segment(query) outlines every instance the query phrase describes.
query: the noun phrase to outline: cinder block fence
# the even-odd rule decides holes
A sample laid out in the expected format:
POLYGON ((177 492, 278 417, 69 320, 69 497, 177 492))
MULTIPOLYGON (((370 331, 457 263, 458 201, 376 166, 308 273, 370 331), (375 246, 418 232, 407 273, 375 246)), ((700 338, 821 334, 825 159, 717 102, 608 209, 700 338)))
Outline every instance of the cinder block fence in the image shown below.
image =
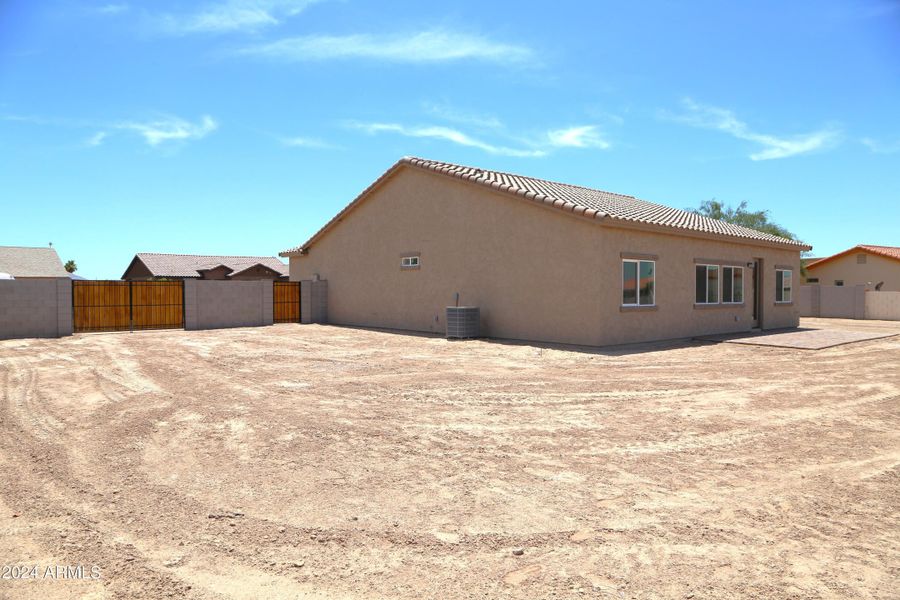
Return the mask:
POLYGON ((184 322, 187 330, 264 326, 273 324, 273 283, 267 280, 251 281, 188 280, 184 281, 184 322))
POLYGON ((801 316, 812 317, 890 320, 900 320, 900 292, 866 290, 866 285, 849 286, 806 285, 800 287, 799 299, 801 316))
MULTIPOLYGON (((86 289, 79 297, 77 308, 73 303, 73 284, 69 278, 33 279, 0 280, 0 339, 61 337, 74 333, 73 314, 74 310, 99 312, 116 318, 95 320, 96 327, 89 328, 82 322, 80 331, 100 331, 138 329, 180 328, 182 324, 188 330, 266 326, 274 323, 274 289, 272 280, 249 281, 185 280, 181 289, 181 282, 169 282, 168 287, 177 286, 174 303, 169 292, 165 306, 153 304, 154 292, 144 290, 135 302, 131 294, 131 286, 122 281, 100 282, 77 282, 99 288, 98 290, 86 289), (153 317, 158 309, 164 308, 175 316, 168 320, 151 320, 151 326, 136 327, 137 315, 132 312, 139 309, 153 317), (100 293, 102 287, 115 287, 112 293, 100 293)), ((291 314, 300 316, 301 323, 326 323, 328 284, 323 280, 300 282, 300 310, 291 314)))
POLYGON ((60 337, 73 334, 71 279, 34 279, 0 280, 0 339, 60 337))

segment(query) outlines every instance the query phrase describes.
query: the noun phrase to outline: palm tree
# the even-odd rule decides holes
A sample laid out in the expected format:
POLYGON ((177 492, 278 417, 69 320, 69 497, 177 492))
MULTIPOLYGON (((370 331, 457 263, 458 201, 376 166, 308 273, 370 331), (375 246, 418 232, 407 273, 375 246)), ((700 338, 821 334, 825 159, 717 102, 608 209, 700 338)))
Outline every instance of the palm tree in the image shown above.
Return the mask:
POLYGON ((64 268, 68 273, 72 273, 76 271, 77 270, 77 266, 75 261, 73 260, 69 260, 65 263, 64 268))

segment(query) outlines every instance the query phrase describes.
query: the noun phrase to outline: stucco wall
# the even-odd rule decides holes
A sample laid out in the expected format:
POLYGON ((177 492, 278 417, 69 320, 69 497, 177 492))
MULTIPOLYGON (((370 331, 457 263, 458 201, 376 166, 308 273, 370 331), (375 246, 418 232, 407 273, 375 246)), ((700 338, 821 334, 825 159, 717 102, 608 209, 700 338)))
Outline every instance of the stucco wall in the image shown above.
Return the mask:
POLYGON ((865 292, 865 318, 869 319, 892 320, 900 320, 900 292, 870 291, 865 292))
POLYGON ((807 278, 818 278, 818 283, 822 285, 834 285, 836 280, 843 280, 845 287, 860 285, 866 285, 871 289, 880 282, 885 282, 880 291, 900 291, 900 261, 890 259, 880 256, 860 251, 830 261, 812 268, 807 268, 807 278), (858 264, 856 257, 861 254, 865 255, 866 264, 858 264))
POLYGON ((313 279, 315 275, 328 280, 328 318, 330 323, 444 332, 444 311, 459 292, 461 304, 481 307, 483 335, 494 337, 601 345, 747 330, 752 327, 752 272, 745 269, 745 305, 695 309, 694 259, 706 258, 745 264, 758 257, 763 259, 763 326, 767 328, 797 326, 799 316, 797 304, 774 304, 775 265, 793 265, 795 295, 799 282, 799 252, 611 227, 436 174, 405 167, 311 247, 308 255, 290 258, 291 280, 313 279), (621 252, 657 255, 656 310, 622 311, 621 304, 621 252), (417 269, 401 270, 400 257, 419 252, 422 265, 417 269))
POLYGON ((36 279, 0 280, 0 339, 39 337, 43 338, 64 336, 73 334, 71 281, 68 277, 57 279, 36 279))
POLYGON ((185 328, 189 330, 271 325, 273 321, 273 283, 267 280, 246 281, 185 280, 184 284, 185 304, 185 328))

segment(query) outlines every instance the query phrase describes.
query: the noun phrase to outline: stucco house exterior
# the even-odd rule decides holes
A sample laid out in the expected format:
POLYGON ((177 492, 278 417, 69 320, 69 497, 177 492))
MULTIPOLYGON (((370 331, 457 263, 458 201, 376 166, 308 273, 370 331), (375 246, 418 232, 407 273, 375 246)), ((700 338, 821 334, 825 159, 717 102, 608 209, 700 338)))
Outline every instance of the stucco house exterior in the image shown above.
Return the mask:
POLYGON ((252 256, 196 255, 154 253, 137 253, 122 276, 122 280, 187 279, 241 280, 287 280, 288 276, 287 266, 276 257, 252 256))
POLYGON ((805 283, 812 284, 843 286, 863 285, 872 290, 889 291, 900 291, 900 247, 869 245, 861 244, 834 255, 809 262, 806 266, 805 283))
POLYGON ((69 274, 65 269, 55 249, 51 247, 0 246, 0 272, 8 275, 15 279, 45 279, 68 278, 69 274))
POLYGON ((481 333, 489 337, 593 345, 605 345, 687 337, 698 335, 796 326, 800 320, 794 281, 800 270, 800 252, 811 248, 805 244, 619 194, 472 167, 408 157, 396 163, 305 243, 280 254, 290 260, 290 280, 328 280, 327 311, 329 323, 429 332, 444 332, 445 307, 457 303, 481 308, 481 333))

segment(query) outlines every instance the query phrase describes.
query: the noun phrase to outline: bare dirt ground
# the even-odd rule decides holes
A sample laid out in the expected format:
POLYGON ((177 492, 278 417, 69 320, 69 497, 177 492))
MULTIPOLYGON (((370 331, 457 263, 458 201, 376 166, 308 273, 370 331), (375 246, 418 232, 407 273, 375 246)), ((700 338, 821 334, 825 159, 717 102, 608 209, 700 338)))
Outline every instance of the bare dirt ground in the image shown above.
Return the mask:
MULTIPOLYGON (((485 341, 450 342, 437 338, 323 326, 283 325, 222 331, 84 335, 58 340, 0 341, 0 564, 40 565, 98 566, 101 579, 0 580, 0 597, 9 598, 606 598, 897 598, 900 591, 900 336, 813 352, 693 341, 594 351, 485 341)), ((809 319, 804 325, 900 331, 900 324, 809 319)))

